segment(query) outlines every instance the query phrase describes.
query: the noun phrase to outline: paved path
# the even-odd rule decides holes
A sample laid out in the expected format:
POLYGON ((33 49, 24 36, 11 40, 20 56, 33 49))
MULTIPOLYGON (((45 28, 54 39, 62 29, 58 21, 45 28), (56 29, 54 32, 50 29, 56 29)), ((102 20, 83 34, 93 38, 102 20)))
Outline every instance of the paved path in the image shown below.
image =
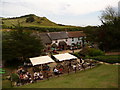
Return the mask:
POLYGON ((120 52, 108 52, 106 53, 104 54, 106 55, 120 55, 120 52))

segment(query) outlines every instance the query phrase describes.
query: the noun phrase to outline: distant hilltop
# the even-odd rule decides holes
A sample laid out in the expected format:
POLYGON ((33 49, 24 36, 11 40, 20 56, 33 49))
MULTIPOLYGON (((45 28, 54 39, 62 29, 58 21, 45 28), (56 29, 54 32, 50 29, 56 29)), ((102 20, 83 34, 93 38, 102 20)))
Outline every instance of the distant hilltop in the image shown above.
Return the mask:
MULTIPOLYGON (((81 31, 86 29, 85 27, 75 26, 68 25, 58 24, 54 22, 51 21, 45 17, 40 17, 33 14, 29 14, 27 15, 21 16, 19 17, 5 18, 2 17, 2 21, 1 25, 3 29, 15 29, 15 28, 14 26, 18 24, 18 20, 19 21, 21 25, 23 28, 23 29, 28 30, 36 30, 41 32, 45 32, 49 31, 50 32, 65 31, 81 31)), ((90 28, 94 28, 95 27, 89 26, 86 27, 90 28)))
POLYGON ((18 21, 24 26, 59 26, 59 24, 57 24, 49 20, 45 17, 40 17, 33 14, 29 14, 27 15, 26 15, 18 17, 6 18, 2 18, 2 24, 8 26, 12 26, 13 24, 16 25, 18 21))
POLYGON ((34 14, 27 14, 29 15, 25 15, 18 17, 5 18, 1 17, 0 18, 2 18, 2 24, 8 26, 12 26, 13 24, 16 25, 18 21, 21 22, 22 25, 25 26, 35 26, 33 25, 37 26, 39 25, 40 26, 61 26, 74 27, 80 27, 78 26, 73 26, 69 25, 57 24, 56 23, 51 21, 45 17, 41 17, 37 16, 34 14))

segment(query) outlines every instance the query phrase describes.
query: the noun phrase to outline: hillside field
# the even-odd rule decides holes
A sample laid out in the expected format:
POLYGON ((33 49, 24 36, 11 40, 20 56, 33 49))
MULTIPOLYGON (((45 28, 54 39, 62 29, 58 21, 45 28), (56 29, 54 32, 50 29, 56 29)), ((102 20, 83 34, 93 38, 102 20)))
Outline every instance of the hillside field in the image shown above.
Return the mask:
POLYGON ((18 20, 21 24, 21 26, 29 28, 30 26, 30 28, 34 27, 41 28, 76 28, 76 26, 65 25, 54 23, 56 22, 53 22, 45 17, 40 17, 33 14, 29 14, 29 15, 20 16, 20 17, 6 18, 2 18, 2 24, 3 28, 13 28, 15 27, 13 26, 18 24, 18 20), (33 20, 32 22, 31 19, 28 21, 26 20, 29 18, 31 18, 32 16, 33 20))

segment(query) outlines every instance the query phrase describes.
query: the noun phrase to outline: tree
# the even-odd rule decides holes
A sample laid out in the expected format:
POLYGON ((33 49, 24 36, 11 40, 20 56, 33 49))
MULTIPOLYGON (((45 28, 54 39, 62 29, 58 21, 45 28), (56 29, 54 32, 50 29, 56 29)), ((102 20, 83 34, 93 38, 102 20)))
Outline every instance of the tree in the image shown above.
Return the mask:
POLYGON ((103 50, 107 51, 115 49, 120 49, 119 45, 120 47, 120 36, 119 38, 120 34, 120 17, 118 17, 118 15, 116 11, 111 7, 109 7, 104 10, 106 11, 103 11, 101 18, 102 25, 99 27, 98 36, 98 40, 97 40, 99 43, 99 47, 103 50))
POLYGON ((26 20, 26 22, 34 22, 35 20, 33 16, 29 16, 26 20))
POLYGON ((85 29, 83 30, 86 35, 87 35, 86 40, 92 42, 90 43, 96 42, 97 38, 97 35, 99 27, 95 26, 88 26, 83 28, 85 29))
POLYGON ((103 10, 102 13, 100 20, 103 22, 101 23, 109 23, 114 21, 114 19, 118 17, 118 12, 114 10, 111 6, 107 6, 109 7, 105 8, 104 12, 103 10))
POLYGON ((25 32, 22 28, 19 22, 17 26, 15 26, 16 30, 10 31, 6 32, 8 31, 4 31, 3 34, 3 38, 2 43, 3 45, 2 50, 3 56, 3 60, 5 60, 5 62, 10 62, 14 60, 23 60, 23 61, 27 59, 28 58, 38 56, 42 54, 42 51, 44 47, 39 38, 37 38, 34 36, 29 32, 25 32))

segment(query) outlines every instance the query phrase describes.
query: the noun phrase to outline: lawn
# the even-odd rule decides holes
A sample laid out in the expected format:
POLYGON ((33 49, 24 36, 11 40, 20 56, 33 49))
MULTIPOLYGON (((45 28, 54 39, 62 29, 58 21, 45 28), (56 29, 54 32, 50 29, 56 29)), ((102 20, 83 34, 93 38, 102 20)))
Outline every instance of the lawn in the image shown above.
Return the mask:
POLYGON ((36 83, 26 85, 18 87, 19 88, 117 88, 118 86, 118 66, 116 65, 101 65, 99 66, 85 71, 81 71, 76 73, 72 73, 68 75, 64 75, 59 77, 52 78, 49 80, 39 81, 36 83))

